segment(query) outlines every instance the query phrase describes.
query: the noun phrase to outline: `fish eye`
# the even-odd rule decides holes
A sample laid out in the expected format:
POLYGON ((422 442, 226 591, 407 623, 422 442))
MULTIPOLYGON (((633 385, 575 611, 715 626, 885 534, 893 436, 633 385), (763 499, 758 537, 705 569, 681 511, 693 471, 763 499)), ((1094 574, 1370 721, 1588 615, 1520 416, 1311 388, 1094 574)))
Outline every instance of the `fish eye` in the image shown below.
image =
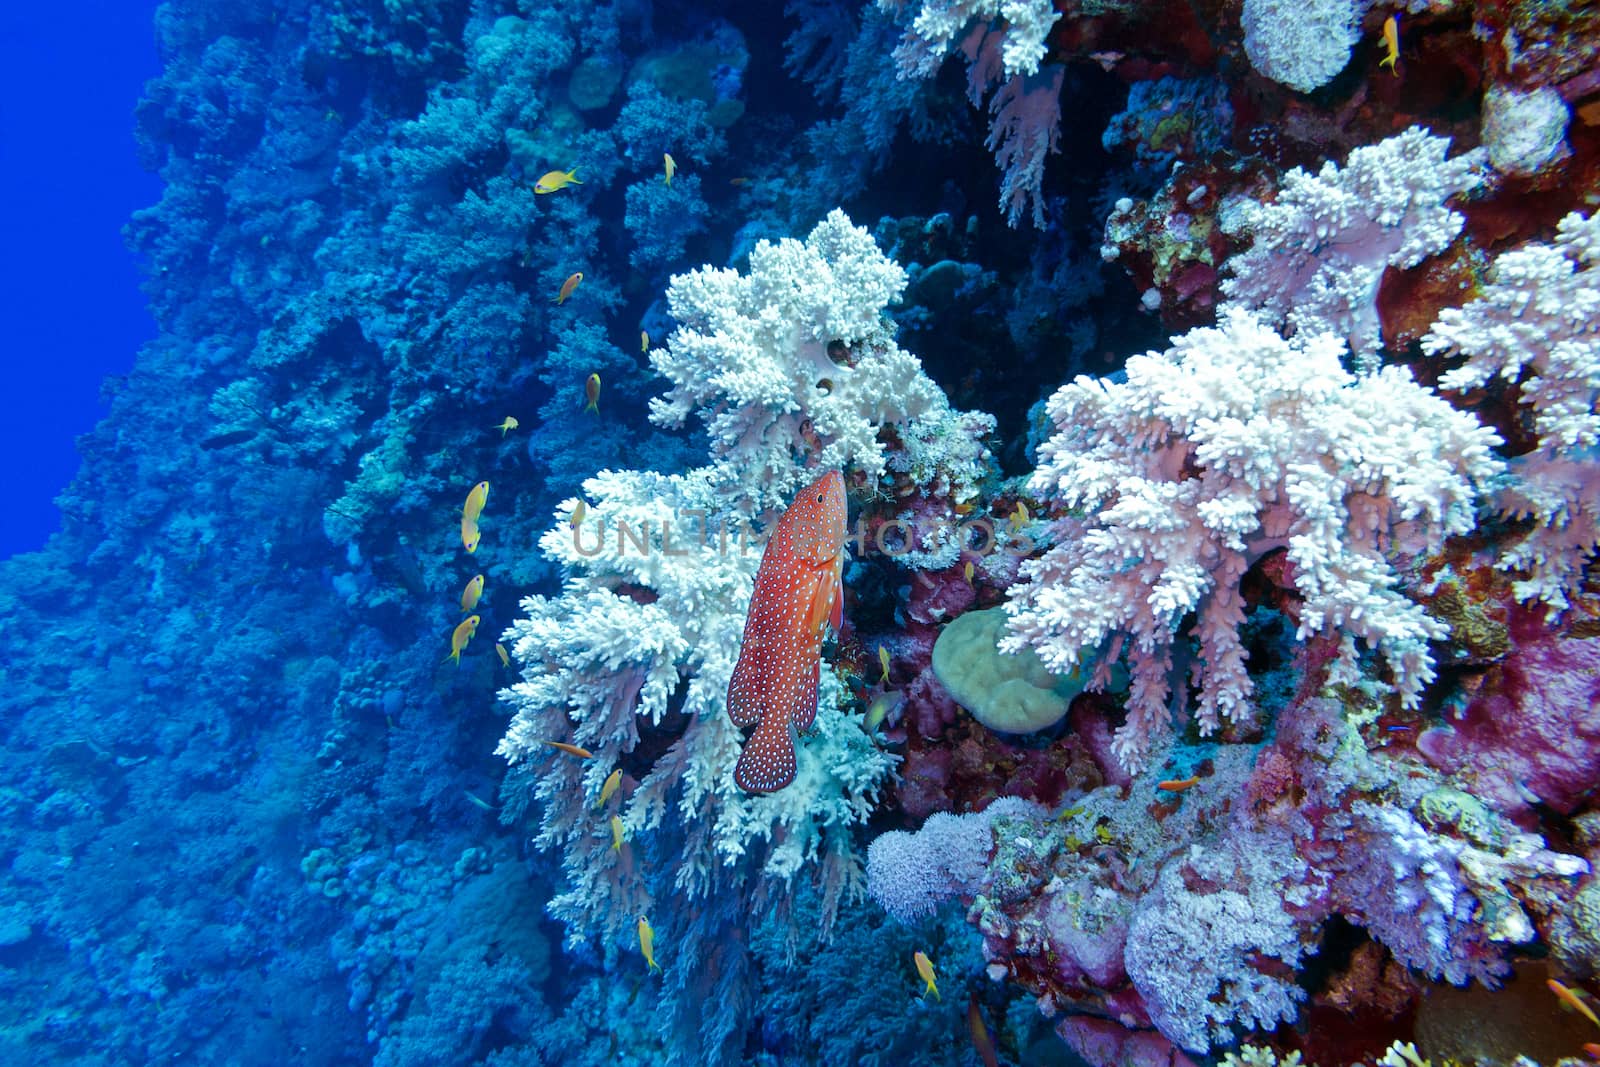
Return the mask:
POLYGON ((824 494, 818 494, 817 501, 819 504, 824 502, 824 494))

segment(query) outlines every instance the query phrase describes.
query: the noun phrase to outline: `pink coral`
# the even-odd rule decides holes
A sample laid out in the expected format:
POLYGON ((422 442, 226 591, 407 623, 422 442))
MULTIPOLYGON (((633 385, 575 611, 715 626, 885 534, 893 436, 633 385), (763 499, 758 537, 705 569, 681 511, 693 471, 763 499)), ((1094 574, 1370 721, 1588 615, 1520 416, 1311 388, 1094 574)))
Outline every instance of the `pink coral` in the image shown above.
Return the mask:
MULTIPOLYGON (((1501 468, 1489 449, 1499 438, 1394 367, 1357 378, 1342 367, 1343 342, 1328 333, 1287 341, 1249 315, 1232 310, 1217 329, 1200 328, 1176 338, 1170 351, 1129 358, 1124 383, 1080 377, 1052 395, 1047 409, 1057 431, 1041 448, 1031 490, 1076 516, 1056 521, 1056 546, 1023 566, 1024 581, 1013 589, 1007 652, 1031 646, 1051 671, 1072 672, 1085 648, 1108 647, 1111 659, 1125 653, 1132 681, 1126 722, 1115 737, 1117 756, 1130 772, 1142 769, 1154 744, 1170 734, 1171 703, 1183 703, 1185 691, 1172 692, 1175 649, 1186 628, 1197 649, 1198 724, 1204 734, 1251 716, 1251 684, 1238 631, 1245 614, 1239 583, 1250 566, 1274 549, 1286 547, 1296 589, 1304 597, 1298 637, 1331 631, 1340 635, 1343 667, 1355 661, 1357 638, 1381 652, 1391 665, 1403 704, 1414 706, 1434 672, 1427 641, 1445 636, 1445 627, 1401 593, 1387 553, 1399 547, 1437 547, 1447 535, 1472 530, 1478 486, 1501 468)), ((1092 684, 1105 685, 1104 663, 1092 684)))

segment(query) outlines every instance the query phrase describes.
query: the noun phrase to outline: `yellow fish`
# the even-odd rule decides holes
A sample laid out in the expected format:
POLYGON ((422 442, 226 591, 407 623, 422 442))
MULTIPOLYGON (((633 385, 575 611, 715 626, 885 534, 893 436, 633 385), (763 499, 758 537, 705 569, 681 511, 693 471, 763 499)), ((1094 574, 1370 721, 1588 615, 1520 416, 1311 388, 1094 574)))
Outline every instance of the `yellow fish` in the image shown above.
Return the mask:
POLYGON ((485 578, 484 574, 478 574, 468 582, 460 598, 460 602, 463 613, 470 611, 476 606, 481 596, 484 585, 485 578))
POLYGON ((555 171, 549 172, 539 178, 535 184, 534 190, 536 194, 547 194, 564 188, 571 184, 584 184, 576 178, 577 167, 567 172, 555 171))
POLYGON ((463 518, 475 524, 485 507, 489 490, 489 484, 487 480, 479 482, 470 490, 463 509, 463 518))
POLYGON ((963 570, 963 575, 966 582, 971 588, 974 584, 974 564, 969 559, 965 564, 963 570))
POLYGON ((601 379, 597 372, 591 374, 586 381, 585 388, 586 405, 583 411, 593 411, 598 415, 597 401, 601 390, 601 379))
POLYGON ((624 839, 623 830, 623 824, 621 820, 618 816, 614 815, 610 818, 610 826, 612 835, 613 843, 612 847, 613 851, 619 851, 624 839))
POLYGON ((502 643, 496 642, 495 649, 503 667, 510 668, 510 659, 507 651, 502 643))
POLYGON ((474 520, 464 517, 461 521, 461 537, 465 549, 469 554, 475 552, 480 540, 480 532, 477 524, 474 520))
POLYGON ((604 781, 596 808, 603 807, 616 792, 620 786, 622 773, 620 768, 616 768, 604 781))
POLYGON ((1398 16, 1390 15, 1384 22, 1382 31, 1384 44, 1388 52, 1379 62, 1380 69, 1387 65, 1394 75, 1398 77, 1397 61, 1399 52, 1398 29, 1398 16))
POLYGON ((582 759, 592 758, 592 753, 588 750, 574 744, 546 740, 541 743, 582 759))
POLYGON ((585 521, 586 515, 586 505, 584 501, 580 499, 574 508, 568 521, 571 528, 575 530, 585 521))
POLYGON ((554 302, 559 305, 564 303, 576 289, 583 280, 584 276, 582 272, 574 272, 564 281, 554 302))
POLYGON ((648 965, 649 970, 658 972, 662 971, 656 962, 653 953, 654 932, 646 918, 641 915, 637 926, 641 952, 648 965))
POLYGON ((672 179, 676 172, 677 167, 673 158, 670 154, 664 154, 665 181, 666 185, 670 187, 672 179))
POLYGON ((890 655, 885 646, 880 645, 878 651, 878 657, 881 668, 881 684, 889 683, 890 655))
POLYGON ((1030 515, 1025 503, 1019 500, 1014 511, 1010 517, 1010 522, 1015 526, 1019 526, 1030 521, 1030 515))
POLYGON ((932 962, 926 954, 919 950, 914 955, 914 960, 918 975, 926 982, 926 988, 923 994, 924 999, 930 991, 935 996, 936 1001, 941 999, 936 985, 934 968, 932 962))
POLYGON ((648 352, 650 345, 650 338, 647 331, 641 331, 641 352, 646 353, 648 352))
POLYGON ((480 621, 479 616, 473 614, 456 626, 452 634, 451 641, 452 652, 445 661, 454 660, 459 665, 460 653, 473 636, 480 621))
POLYGON ((863 723, 865 732, 871 735, 884 722, 888 715, 903 702, 904 693, 892 691, 880 694, 873 699, 866 710, 863 723))
POLYGON ((501 429, 502 433, 503 438, 509 430, 516 429, 519 425, 518 420, 512 416, 507 416, 501 424, 497 424, 496 428, 501 429))

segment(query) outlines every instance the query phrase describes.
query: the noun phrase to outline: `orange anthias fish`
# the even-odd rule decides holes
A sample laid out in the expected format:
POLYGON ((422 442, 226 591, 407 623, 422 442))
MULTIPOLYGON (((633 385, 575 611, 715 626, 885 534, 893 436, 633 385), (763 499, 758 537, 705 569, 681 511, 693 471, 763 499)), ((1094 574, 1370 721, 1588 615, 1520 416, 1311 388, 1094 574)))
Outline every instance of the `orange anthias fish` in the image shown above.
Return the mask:
POLYGON ((1600 1027, 1600 1019, 1588 1005, 1574 990, 1555 979, 1547 979, 1547 986, 1565 1006, 1582 1014, 1592 1023, 1600 1027))
POLYGON ((929 992, 933 993, 937 1001, 942 999, 937 988, 934 966, 929 957, 923 952, 919 950, 914 955, 914 961, 918 975, 925 981, 926 986, 922 995, 924 999, 929 992))
POLYGON ((970 996, 967 1017, 969 1030, 974 1046, 986 1067, 998 1067, 998 1060, 994 1046, 984 1022, 977 998, 975 994, 970 996))
POLYGON ((475 523, 481 514, 486 504, 490 484, 486 481, 479 482, 470 490, 463 507, 463 519, 475 523))
POLYGON ((462 613, 470 612, 479 602, 484 586, 485 576, 479 573, 469 581, 464 589, 460 600, 462 613))
POLYGON ((727 702, 731 719, 740 727, 757 725, 735 766, 734 783, 748 792, 773 792, 791 784, 796 774, 795 731, 810 729, 817 711, 821 645, 826 625, 841 626, 846 504, 844 481, 839 471, 830 471, 801 491, 782 516, 766 546, 757 573, 738 660, 730 682, 727 702))
POLYGON ((575 272, 564 281, 554 302, 562 304, 569 298, 583 280, 584 276, 582 272, 575 272))
POLYGON ((598 415, 597 401, 601 390, 601 379, 597 372, 591 374, 585 382, 585 395, 586 403, 584 412, 592 411, 598 415))
POLYGON ((452 633, 451 641, 452 653, 446 657, 446 661, 454 661, 460 666, 460 653, 473 636, 479 624, 480 619, 479 615, 472 615, 458 625, 452 633))

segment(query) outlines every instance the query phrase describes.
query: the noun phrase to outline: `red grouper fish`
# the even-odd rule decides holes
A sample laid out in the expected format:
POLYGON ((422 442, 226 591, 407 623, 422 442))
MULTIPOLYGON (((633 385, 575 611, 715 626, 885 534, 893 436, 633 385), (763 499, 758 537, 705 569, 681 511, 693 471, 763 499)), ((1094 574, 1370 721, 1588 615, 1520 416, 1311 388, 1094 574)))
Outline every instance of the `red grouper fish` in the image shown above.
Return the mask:
POLYGON ((739 657, 730 682, 727 701, 731 719, 739 727, 758 726, 745 745, 734 771, 735 784, 750 793, 774 792, 792 783, 796 773, 795 731, 810 729, 817 711, 821 645, 826 624, 838 629, 842 621, 842 578, 847 504, 842 473, 830 470, 798 494, 779 521, 766 546, 756 576, 739 657))

